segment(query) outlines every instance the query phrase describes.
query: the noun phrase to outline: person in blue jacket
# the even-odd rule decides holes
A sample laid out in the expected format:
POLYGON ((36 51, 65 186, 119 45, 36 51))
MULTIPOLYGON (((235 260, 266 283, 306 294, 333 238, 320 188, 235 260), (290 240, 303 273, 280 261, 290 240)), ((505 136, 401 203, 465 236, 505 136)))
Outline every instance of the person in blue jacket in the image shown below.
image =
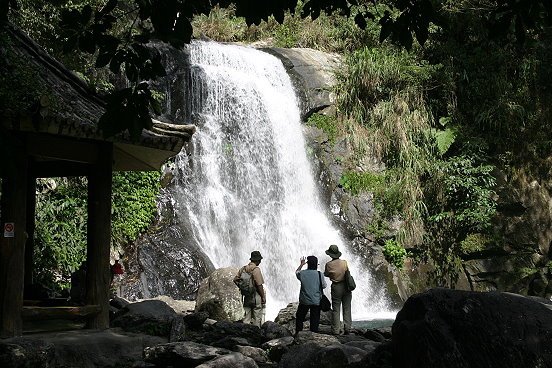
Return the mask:
POLYGON ((296 277, 301 281, 301 287, 299 297, 299 305, 296 314, 296 333, 303 330, 303 326, 306 315, 310 310, 310 331, 318 332, 320 317, 320 301, 322 297, 322 291, 326 286, 324 278, 318 270, 317 272, 318 260, 316 256, 309 256, 305 259, 303 256, 300 260, 300 265, 296 271, 296 277), (301 270, 305 263, 307 264, 307 270, 301 270))

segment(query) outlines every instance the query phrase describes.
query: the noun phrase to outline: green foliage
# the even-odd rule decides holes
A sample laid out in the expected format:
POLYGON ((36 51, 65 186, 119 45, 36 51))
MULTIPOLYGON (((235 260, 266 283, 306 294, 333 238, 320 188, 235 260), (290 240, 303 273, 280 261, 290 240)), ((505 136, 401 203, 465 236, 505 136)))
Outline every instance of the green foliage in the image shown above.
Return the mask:
POLYGON ((124 172, 118 173, 113 176, 112 215, 112 240, 113 244, 122 245, 135 240, 152 222, 156 213, 156 199, 159 192, 159 185, 160 173, 156 171, 150 172, 124 172))
POLYGON ((394 265, 397 269, 401 270, 404 264, 404 260, 407 255, 407 251, 396 241, 392 239, 387 239, 383 248, 383 253, 386 259, 389 263, 394 265))
POLYGON ((460 249, 463 254, 467 254, 482 251, 487 248, 487 246, 490 242, 489 236, 479 233, 473 233, 475 234, 470 234, 466 236, 466 238, 462 240, 460 245, 460 249))
POLYGON ((336 117, 317 113, 313 113, 309 118, 306 123, 311 126, 317 127, 326 133, 330 142, 334 142, 339 130, 338 123, 336 117))
POLYGON ((461 269, 461 255, 467 251, 475 251, 483 246, 482 241, 491 230, 491 221, 494 217, 496 212, 496 204, 494 200, 494 193, 495 179, 491 174, 494 167, 490 165, 481 164, 475 155, 452 156, 445 160, 440 160, 435 163, 434 175, 425 186, 425 194, 427 206, 427 217, 425 221, 427 229, 424 243, 420 246, 425 252, 424 257, 434 265, 434 270, 430 275, 435 283, 442 286, 454 287, 461 269))
POLYGON ((381 192, 384 186, 385 180, 385 176, 380 174, 375 174, 368 172, 353 172, 351 171, 343 173, 343 174, 340 180, 340 185, 346 190, 350 192, 355 195, 359 194, 361 192, 381 192))
MULTIPOLYGON (((70 276, 86 258, 87 199, 87 180, 83 178, 58 178, 56 179, 42 179, 38 180, 35 244, 36 281, 54 289, 61 289, 69 287, 70 276)), ((159 191, 159 172, 122 172, 113 174, 112 214, 112 225, 111 229, 112 245, 120 246, 133 241, 147 228, 154 218, 156 211, 156 197, 159 191)))
POLYGON ((54 290, 64 289, 70 287, 70 276, 86 258, 86 233, 87 223, 86 180, 81 178, 57 179, 39 179, 37 185, 37 198, 34 258, 35 266, 35 282, 42 284, 54 290))

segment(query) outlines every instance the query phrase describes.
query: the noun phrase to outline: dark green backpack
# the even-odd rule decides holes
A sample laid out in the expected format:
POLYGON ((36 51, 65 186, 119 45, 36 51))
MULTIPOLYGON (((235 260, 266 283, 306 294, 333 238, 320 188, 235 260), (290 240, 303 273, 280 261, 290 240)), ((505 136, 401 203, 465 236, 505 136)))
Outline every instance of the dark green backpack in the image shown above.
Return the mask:
POLYGON ((245 266, 242 270, 238 284, 238 286, 242 295, 247 300, 253 299, 255 297, 256 289, 254 285, 254 281, 251 273, 245 272, 245 266))

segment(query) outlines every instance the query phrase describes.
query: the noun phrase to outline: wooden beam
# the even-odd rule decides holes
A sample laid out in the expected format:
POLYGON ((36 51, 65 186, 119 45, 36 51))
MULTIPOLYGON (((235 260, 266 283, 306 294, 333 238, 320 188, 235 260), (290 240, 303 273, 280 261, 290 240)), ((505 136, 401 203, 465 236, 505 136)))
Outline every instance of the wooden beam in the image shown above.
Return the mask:
POLYGON ((55 159, 88 163, 97 163, 99 155, 99 147, 101 143, 62 137, 46 134, 35 133, 33 134, 28 134, 27 145, 28 154, 32 156, 55 159))
POLYGON ((24 306, 22 310, 22 319, 26 321, 31 320, 40 320, 63 319, 71 320, 95 316, 102 311, 99 305, 86 305, 84 306, 70 306, 48 307, 24 306))
POLYGON ((110 270, 109 266, 111 235, 111 204, 113 148, 112 143, 104 143, 100 149, 98 160, 94 166, 88 178, 88 208, 87 247, 86 300, 88 305, 99 305, 101 309, 97 315, 88 321, 87 328, 104 329, 109 328, 109 302, 110 270))
POLYGON ((9 134, 10 149, 13 153, 10 164, 4 166, 5 170, 2 179, 1 213, 0 230, 0 337, 4 338, 22 335, 22 323, 21 312, 23 303, 24 272, 26 232, 26 207, 28 164, 23 137, 15 134, 9 134), (13 232, 5 232, 6 224, 14 225, 13 232))

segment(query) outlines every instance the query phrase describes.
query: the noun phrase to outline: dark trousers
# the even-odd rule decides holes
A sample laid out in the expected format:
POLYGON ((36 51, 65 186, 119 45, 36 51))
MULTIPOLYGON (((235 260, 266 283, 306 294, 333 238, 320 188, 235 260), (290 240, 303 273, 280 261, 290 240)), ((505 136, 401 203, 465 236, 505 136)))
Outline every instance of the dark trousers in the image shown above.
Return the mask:
POLYGON ((318 332, 319 325, 320 319, 320 305, 305 305, 300 303, 297 310, 296 315, 296 332, 302 331, 306 315, 310 311, 310 331, 314 332, 318 332))

